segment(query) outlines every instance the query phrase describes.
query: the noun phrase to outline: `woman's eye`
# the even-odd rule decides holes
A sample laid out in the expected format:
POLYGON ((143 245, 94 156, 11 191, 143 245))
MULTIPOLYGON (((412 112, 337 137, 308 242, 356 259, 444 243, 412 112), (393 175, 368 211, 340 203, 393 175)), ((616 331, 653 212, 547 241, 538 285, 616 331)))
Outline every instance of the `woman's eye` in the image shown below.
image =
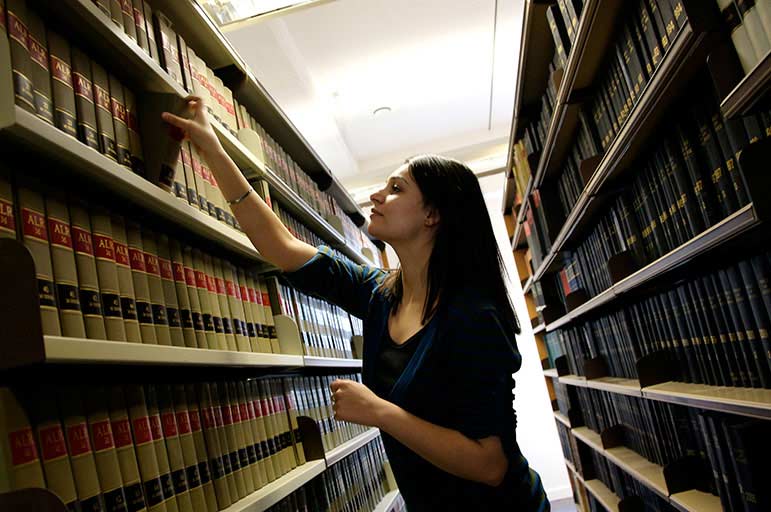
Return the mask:
POLYGON ((391 190, 394 192, 396 192, 400 191, 400 189, 397 184, 396 186, 395 184, 391 186, 391 190))

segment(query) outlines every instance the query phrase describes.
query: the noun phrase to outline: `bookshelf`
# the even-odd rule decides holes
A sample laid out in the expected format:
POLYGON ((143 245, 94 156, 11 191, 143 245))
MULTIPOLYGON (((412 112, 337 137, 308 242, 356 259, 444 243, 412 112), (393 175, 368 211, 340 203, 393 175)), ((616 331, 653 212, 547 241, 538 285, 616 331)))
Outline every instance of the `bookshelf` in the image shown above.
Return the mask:
MULTIPOLYGON (((20 243, 3 239, 0 246, 4 266, 1 316, 8 326, 0 341, 0 375, 6 384, 25 385, 42 376, 48 382, 62 376, 62 384, 74 384, 88 378, 85 374, 101 376, 108 385, 128 375, 142 383, 177 375, 182 381, 226 378, 237 374, 255 377, 344 374, 360 373, 362 362, 358 359, 304 356, 297 326, 292 318, 274 314, 281 354, 134 343, 42 334, 35 268, 28 251, 20 243), (68 371, 76 372, 68 382, 68 371)), ((97 203, 116 207, 115 213, 128 214, 178 241, 211 251, 218 263, 238 263, 237 269, 269 276, 277 270, 265 262, 243 233, 179 199, 15 104, 10 42, 5 31, 0 31, 0 82, 4 85, 0 100, 0 140, 9 153, 32 155, 40 176, 57 184, 69 179, 83 200, 98 197, 97 203)), ((357 228, 366 234, 367 223, 361 210, 196 3, 152 0, 148 3, 171 18, 176 28, 235 93, 238 101, 249 108, 287 153, 305 170, 319 189, 329 193, 357 228)), ((183 99, 189 94, 173 78, 90 0, 69 0, 53 3, 28 0, 27 5, 46 8, 46 21, 56 19, 56 28, 98 63, 105 64, 131 90, 137 93, 169 93, 183 99)), ((211 119, 214 130, 225 150, 249 180, 265 180, 273 200, 327 244, 358 263, 373 265, 378 255, 366 248, 360 252, 347 242, 341 218, 324 218, 252 150, 247 136, 232 131, 215 119, 211 119)), ((230 511, 260 511, 271 507, 348 456, 355 454, 380 436, 378 429, 372 429, 325 454, 318 438, 315 457, 224 509, 230 511)), ((37 504, 39 496, 10 497, 2 492, 0 503, 37 504)), ((220 290, 210 297, 225 309, 231 296, 229 289, 225 298, 220 290)), ((168 289, 163 289, 159 306, 168 306, 168 289)), ((237 441, 239 451, 249 439, 237 441)))
POLYGON ((398 490, 394 490, 389 492, 380 502, 374 510, 373 512, 390 512, 394 509, 392 508, 399 499, 400 495, 398 490))
MULTIPOLYGON (((718 337, 715 325, 732 325, 741 333, 754 331, 761 334, 729 339, 765 340, 765 319, 771 312, 759 307, 760 292, 752 292, 766 281, 749 261, 768 250, 764 193, 769 188, 762 178, 771 146, 765 139, 771 83, 771 51, 743 76, 727 72, 734 51, 715 2, 686 1, 617 2, 584 0, 577 24, 571 25, 563 5, 526 6, 508 164, 509 175, 525 174, 528 185, 523 193, 511 242, 558 427, 569 429, 569 437, 613 463, 679 511, 720 510, 727 493, 705 476, 702 483, 682 486, 675 469, 659 466, 622 444, 612 442, 614 432, 595 433, 585 426, 572 396, 605 397, 608 418, 622 417, 624 412, 609 409, 639 402, 640 411, 662 411, 672 403, 691 418, 714 418, 715 423, 750 425, 769 420, 770 390, 762 387, 736 387, 739 380, 703 383, 686 382, 685 355, 674 357, 685 333, 701 328, 693 344, 704 336, 718 337), (670 221, 671 240, 641 264, 629 265, 621 248, 607 248, 613 241, 597 225, 625 217, 612 211, 622 194, 648 201, 625 210, 631 218, 647 207, 654 217, 671 203, 663 190, 645 184, 645 179, 671 180, 677 165, 653 149, 658 144, 672 144, 677 159, 687 148, 662 138, 660 133, 681 122, 672 113, 695 111, 696 107, 682 104, 702 95, 710 99, 694 150, 701 155, 724 136, 723 127, 746 135, 733 141, 730 155, 726 143, 717 150, 717 163, 699 155, 698 165, 731 171, 740 166, 748 197, 686 236, 670 221), (671 327, 678 310, 665 308, 686 285, 690 291, 676 299, 700 301, 688 310, 690 324, 671 327), (591 293, 570 281, 578 271, 587 274, 600 266, 607 271, 609 284, 598 286, 599 278, 582 276, 583 282, 595 279, 591 293), (635 51, 644 64, 653 62, 637 94, 633 91, 635 51), (729 324, 709 315, 703 301, 720 316, 719 307, 740 308, 729 324), (592 129, 599 131, 602 150, 591 153, 581 138, 592 129), (520 144, 541 149, 524 158, 513 158, 520 144), (716 280, 718 271, 738 276, 740 261, 743 273, 740 281, 716 280), (525 39, 542 47, 538 65, 525 39), (550 31, 550 19, 563 19, 551 25, 552 41, 544 44, 540 30, 550 31), (556 48, 569 41, 569 50, 559 57, 556 48), (606 111, 613 129, 600 126, 606 111), (679 17, 676 24, 661 23, 670 15, 679 17), (577 181, 567 183, 569 166, 577 181), (660 166, 671 166, 666 178, 660 166), (719 283, 702 289, 701 283, 719 283), (526 16, 543 16, 540 22, 526 16)), ((592 476, 586 478, 566 459, 580 507, 586 508, 586 496, 593 496, 605 510, 635 510, 592 476)), ((723 329, 719 343, 692 345, 688 357, 705 358, 708 351, 722 350, 733 331, 723 329)), ((710 471, 718 462, 706 456, 713 446, 695 451, 699 463, 710 471)), ((665 428, 654 416, 645 420, 645 430, 665 428)), ((754 381, 753 371, 765 372, 762 354, 757 365, 746 370, 754 381)), ((627 236, 626 225, 615 224, 618 236, 627 236)), ((628 231, 641 237, 636 227, 628 231)), ((662 226, 667 216, 657 218, 662 226)))

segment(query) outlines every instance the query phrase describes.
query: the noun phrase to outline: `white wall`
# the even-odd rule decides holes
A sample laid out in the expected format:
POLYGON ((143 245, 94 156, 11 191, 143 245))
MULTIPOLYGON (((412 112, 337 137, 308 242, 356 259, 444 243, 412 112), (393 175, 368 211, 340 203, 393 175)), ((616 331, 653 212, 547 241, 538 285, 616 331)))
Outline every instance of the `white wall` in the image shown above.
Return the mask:
POLYGON ((535 340, 527 311, 523 293, 501 211, 503 188, 503 173, 480 179, 485 199, 507 272, 511 280, 511 294, 516 313, 522 326, 522 332, 516 340, 523 359, 522 369, 515 375, 516 388, 514 405, 518 417, 517 439, 523 453, 530 463, 531 467, 540 474, 548 497, 552 501, 572 496, 569 479, 565 465, 557 430, 535 340))

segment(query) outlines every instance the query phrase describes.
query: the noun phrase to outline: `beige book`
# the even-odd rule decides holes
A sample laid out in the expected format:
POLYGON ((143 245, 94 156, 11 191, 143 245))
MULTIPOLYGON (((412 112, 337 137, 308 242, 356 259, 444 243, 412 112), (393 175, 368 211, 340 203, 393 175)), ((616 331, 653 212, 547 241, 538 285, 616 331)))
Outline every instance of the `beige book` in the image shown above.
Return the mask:
MULTIPOLYGON (((148 510, 144 495, 142 480, 137 462, 137 457, 132 436, 131 425, 122 388, 114 386, 107 392, 109 416, 117 458, 120 469, 128 511, 136 512, 148 510)), ((149 488, 154 487, 150 484, 149 488)))
POLYGON ((19 398, 24 407, 29 413, 31 421, 34 426, 37 443, 48 489, 58 496, 70 510, 78 508, 78 498, 72 466, 69 458, 65 432, 60 417, 55 395, 47 392, 36 390, 25 390, 19 398))
POLYGON ((111 20, 119 27, 123 30, 123 20, 121 0, 110 0, 110 8, 111 20))
POLYGON ((125 225, 133 286, 136 303, 136 309, 141 335, 142 342, 146 344, 159 344, 157 333, 154 323, 152 303, 149 279, 147 273, 147 268, 140 230, 138 224, 128 221, 125 225))
MULTIPOLYGON (((221 442, 221 437, 215 416, 210 388, 208 382, 197 385, 197 403, 199 407, 203 432, 208 450, 208 460, 212 478, 214 485, 218 503, 221 508, 228 506, 239 499, 232 474, 232 470, 226 448, 221 442)), ((196 401, 189 398, 188 402, 192 420, 194 417, 196 401)), ((190 389, 187 396, 190 397, 190 389)))
MULTIPOLYGON (((197 348, 197 343, 192 318, 187 287, 185 283, 184 272, 182 264, 176 267, 172 260, 169 237, 164 234, 158 234, 157 241, 159 261, 166 300, 167 310, 169 314, 170 327, 172 331, 172 341, 175 345, 181 342, 180 346, 185 346, 191 348, 197 348), (179 327, 171 326, 173 315, 177 320, 179 327), (175 334, 177 330, 181 330, 181 340, 176 338, 175 334)), ((181 250, 177 244, 178 249, 181 257, 181 250)))
POLYGON ((281 353, 279 341, 277 337, 277 333, 273 316, 273 308, 272 310, 270 295, 268 291, 268 283, 263 277, 255 276, 256 283, 259 287, 259 290, 261 294, 263 309, 265 316, 265 322, 267 326, 271 349, 273 353, 281 353))
POLYGON ((210 385, 213 401, 213 407, 215 419, 218 425, 221 429, 221 443, 225 446, 232 471, 233 480, 235 483, 237 495, 242 498, 248 494, 247 485, 244 476, 244 472, 245 468, 241 467, 238 451, 238 445, 228 403, 220 387, 217 383, 211 382, 210 385))
MULTIPOLYGON (((52 125, 55 123, 53 114, 52 87, 50 76, 50 64, 46 28, 42 18, 31 8, 27 13, 29 53, 30 61, 30 74, 34 87, 34 101, 37 116, 52 125)), ((0 5, 0 11, 4 10, 0 5)))
POLYGON ((108 74, 108 79, 110 88, 111 102, 111 110, 113 118, 113 124, 115 132, 115 138, 118 163, 122 165, 128 169, 132 170, 132 164, 129 133, 123 85, 113 74, 108 74))
POLYGON ((153 387, 155 391, 160 414, 162 427, 171 470, 172 480, 179 507, 183 511, 200 510, 201 503, 205 508, 205 503, 200 485, 200 480, 196 480, 194 488, 187 478, 187 467, 185 463, 182 446, 179 437, 179 429, 174 411, 169 386, 160 384, 153 387))
POLYGON ((147 412, 150 428, 150 432, 158 466, 164 496, 169 498, 166 502, 167 510, 175 512, 179 510, 179 499, 181 495, 183 501, 189 501, 186 487, 177 489, 172 475, 169 457, 164 438, 162 424, 155 391, 153 385, 144 385, 147 412))
POLYGON ((238 122, 236 116, 236 109, 234 96, 232 90, 226 86, 223 85, 224 99, 225 106, 225 110, 227 114, 228 122, 228 127, 230 128, 231 132, 236 133, 238 129, 238 122))
MULTIPOLYGON (((183 248, 183 259, 185 271, 185 276, 192 303, 194 291, 198 298, 201 315, 201 323, 204 329, 206 343, 201 348, 218 349, 217 340, 212 319, 210 301, 208 290, 206 284, 205 273, 199 270, 194 256, 193 249, 188 246, 183 248)), ((198 338, 200 344, 200 336, 198 338)))
POLYGON ((125 388, 125 397, 130 419, 139 470, 142 479, 148 512, 163 512, 177 509, 172 490, 166 487, 161 477, 160 469, 153 439, 144 390, 141 385, 130 385, 125 388), (167 507, 169 502, 173 502, 172 507, 167 507))
POLYGON ((205 254, 204 261, 206 267, 207 273, 213 277, 218 301, 219 302, 224 332, 229 350, 236 351, 240 350, 239 337, 237 333, 233 315, 231 311, 226 289, 221 265, 217 259, 205 254))
POLYGON ((191 64, 192 71, 194 74, 194 85, 198 84, 201 87, 195 89, 195 94, 203 98, 207 111, 210 116, 215 116, 215 100, 212 94, 211 84, 209 83, 206 63, 199 57, 195 53, 192 48, 188 45, 188 54, 191 64))
POLYGON ((61 416, 63 421, 68 450, 79 501, 83 510, 97 510, 104 509, 103 497, 88 429, 88 425, 78 390, 71 388, 59 388, 56 392, 61 416))
POLYGON ((253 275, 247 272, 246 277, 249 299, 249 304, 254 320, 257 337, 257 352, 268 353, 272 352, 268 328, 265 319, 265 313, 261 302, 262 297, 253 275))
POLYGON ((169 243, 173 269, 174 280, 177 291, 177 296, 180 303, 180 314, 182 321, 186 345, 192 348, 207 348, 206 337, 201 312, 200 302, 195 284, 195 274, 191 267, 185 267, 182 248, 177 240, 171 239, 169 243), (192 329, 192 338, 188 335, 192 329))
POLYGON ((100 386, 96 386, 77 391, 85 394, 85 406, 91 442, 93 449, 99 483, 104 497, 105 510, 112 511, 128 511, 127 500, 124 489, 122 476, 109 414, 109 397, 106 389, 100 386))
POLYGON ((86 334, 80 302, 77 271, 70 227, 69 213, 66 205, 61 199, 54 197, 47 197, 45 201, 51 248, 51 256, 56 286, 60 320, 62 328, 62 335, 71 337, 85 338, 86 334))
POLYGON ((218 201, 216 195, 216 189, 212 181, 212 174, 205 159, 199 154, 200 158, 201 170, 203 181, 203 185, 206 191, 206 210, 211 217, 220 220, 224 219, 221 209, 219 211, 217 208, 218 201))
POLYGON ((269 453, 264 433, 259 430, 257 422, 259 415, 254 406, 251 388, 248 381, 239 381, 239 397, 245 404, 249 419, 249 424, 254 442, 254 448, 258 461, 258 469, 262 478, 266 485, 275 479, 275 473, 272 468, 268 459, 269 453))
POLYGON ((35 115, 34 98, 34 85, 32 81, 30 56, 29 51, 26 5, 25 0, 7 0, 6 12, 7 16, 7 31, 12 69, 12 73, 15 101, 17 105, 35 115))
POLYGON ((241 290, 236 275, 234 266, 226 261, 214 259, 215 269, 219 270, 220 266, 223 275, 226 294, 230 309, 233 328, 238 350, 244 352, 251 352, 252 350, 245 318, 245 314, 241 294, 241 290))
POLYGON ((196 187, 194 170, 192 166, 192 156, 190 147, 191 143, 188 141, 183 141, 181 147, 180 156, 182 160, 185 186, 184 199, 192 206, 197 209, 200 208, 198 200, 198 196, 196 187))
POLYGON ((92 83, 94 90, 94 98, 96 109, 96 117, 98 134, 100 147, 100 151, 109 158, 116 161, 118 157, 117 153, 115 128, 113 123, 109 76, 104 68, 94 61, 91 62, 92 79, 92 83))
POLYGON ((4 167, 0 167, 0 238, 17 238, 16 228, 15 209, 14 205, 15 203, 13 189, 10 179, 11 177, 10 172, 4 167))
MULTIPOLYGON (((84 207, 75 203, 70 203, 71 233, 75 254, 81 305, 86 332, 88 338, 106 340, 107 336, 105 325, 103 305, 98 278, 90 219, 88 213, 84 207)), ((112 314, 120 314, 119 308, 113 302, 112 314)))
MULTIPOLYGON (((173 176, 173 183, 171 191, 174 196, 181 201, 188 203, 187 181, 183 159, 182 148, 177 156, 177 159, 175 163, 175 168, 173 176)), ((183 141, 181 145, 183 149, 187 142, 183 141)))
POLYGON ((222 123, 223 121, 221 101, 217 89, 215 77, 213 70, 204 64, 205 68, 206 83, 207 82, 210 95, 210 103, 211 111, 210 113, 218 122, 222 123))
MULTIPOLYGON (((119 216, 111 216, 109 225, 111 230, 113 243, 115 250, 115 263, 118 280, 118 285, 120 293, 121 309, 127 341, 137 343, 142 343, 142 334, 138 318, 134 287, 134 281, 130 263, 130 257, 124 219, 119 216)), ((100 229, 107 229, 106 221, 100 229)))
POLYGON ((103 309, 106 339, 114 341, 127 341, 126 332, 121 304, 120 287, 117 267, 114 241, 112 235, 112 227, 109 215, 104 209, 94 208, 90 214, 91 231, 96 269, 103 309))
POLYGON ((149 54, 149 50, 147 34, 147 28, 142 0, 132 0, 133 18, 135 29, 137 43, 145 52, 149 54))
POLYGON ((193 172, 193 181, 195 185, 196 193, 197 207, 202 211, 208 214, 209 212, 207 196, 208 192, 203 172, 204 173, 203 160, 200 154, 192 143, 188 144, 191 156, 191 164, 193 172))
POLYGON ((238 457, 240 469, 242 473, 247 494, 251 494, 256 488, 255 478, 248 455, 246 439, 238 407, 237 398, 231 392, 230 386, 228 382, 221 382, 218 384, 220 393, 223 413, 223 419, 225 422, 230 421, 235 438, 235 445, 238 457))
POLYGON ((298 465, 306 464, 302 437, 299 429, 297 404, 294 389, 294 382, 290 379, 285 379, 281 382, 284 399, 286 406, 286 410, 289 420, 290 427, 295 455, 295 459, 298 465))
MULTIPOLYGON (((172 345, 182 347, 186 346, 176 288, 174 283, 173 270, 169 254, 168 239, 166 238, 162 251, 159 244, 161 237, 148 232, 146 237, 150 243, 150 253, 154 249, 160 276, 160 279, 172 345)), ((151 261, 149 256, 147 262, 151 261)))
POLYGON ((247 383, 247 389, 255 411, 257 428, 266 459, 266 472, 270 481, 274 480, 281 476, 282 472, 279 463, 278 456, 278 452, 270 423, 267 420, 267 410, 260 389, 256 380, 252 380, 247 383))
POLYGON ((72 67, 72 83, 74 92, 75 110, 77 117, 77 135, 79 140, 96 151, 100 150, 97 127, 96 113, 93 92, 91 65, 90 56, 74 45, 71 49, 72 67))
POLYGON ((222 448, 222 459, 230 495, 235 502, 243 497, 244 487, 242 478, 239 480, 240 484, 236 481, 238 466, 237 458, 233 463, 233 457, 237 455, 229 444, 223 421, 222 413, 216 386, 212 383, 209 383, 212 399, 211 406, 212 418, 215 423, 220 445, 222 448))
POLYGON ((33 487, 46 487, 42 466, 30 420, 21 404, 10 388, 0 386, 0 493, 33 487))
POLYGON ((140 176, 146 176, 144 156, 144 151, 141 138, 138 117, 138 107, 136 95, 130 88, 124 86, 124 95, 130 146, 131 158, 131 166, 133 171, 140 176))
POLYGON ((134 41, 137 41, 136 28, 134 21, 133 12, 133 6, 131 0, 120 0, 122 16, 123 18, 123 27, 124 31, 128 37, 134 41))
POLYGON ((287 472, 297 466, 291 439, 291 429, 283 401, 283 396, 280 387, 276 379, 267 379, 266 384, 269 395, 269 401, 273 414, 275 427, 280 439, 281 445, 282 461, 287 472))
POLYGON ((256 326, 247 284, 245 271, 241 268, 231 266, 232 273, 233 271, 235 283, 238 289, 238 297, 240 301, 244 316, 244 324, 247 336, 249 340, 250 350, 253 352, 259 352, 259 339, 256 326))
MULTIPOLYGON (((205 484, 201 476, 193 433, 185 397, 184 386, 177 385, 175 386, 160 386, 159 391, 162 403, 167 398, 163 395, 168 392, 168 398, 171 402, 171 409, 176 422, 178 437, 185 469, 185 473, 190 491, 191 499, 195 510, 208 511, 211 504, 205 488, 205 484)), ((210 480, 207 480, 213 504, 212 512, 217 512, 216 500, 210 480)))
POLYGON ((144 16, 146 23, 149 53, 155 62, 161 67, 161 60, 157 39, 156 41, 155 31, 153 27, 153 11, 151 6, 148 2, 143 0, 144 16))
MULTIPOLYGON (((221 350, 229 350, 227 339, 224 333, 222 322, 222 316, 218 298, 216 292, 216 285, 212 275, 206 268, 203 253, 195 248, 193 251, 194 264, 196 269, 196 280, 199 287, 203 284, 208 293, 208 302, 209 312, 215 335, 216 342, 214 348, 221 350)), ((206 321, 206 313, 204 310, 204 321, 206 321)))
MULTIPOLYGON (((202 428, 200 412, 193 386, 189 385, 175 384, 172 389, 175 412, 177 416, 179 425, 186 424, 190 431, 189 439, 191 440, 193 449, 190 455, 195 457, 196 463, 208 510, 215 511, 225 507, 218 507, 217 497, 209 466, 206 444, 202 428)), ((187 438, 182 433, 183 426, 180 426, 180 436, 184 443, 187 438)), ((184 451, 186 459, 188 451, 184 451)))
POLYGON ((243 379, 232 383, 232 394, 236 397, 243 426, 243 430, 247 446, 247 453, 255 482, 258 489, 266 485, 268 480, 256 426, 256 417, 253 407, 251 407, 246 394, 243 379))
POLYGON ((232 227, 235 227, 235 218, 232 214, 226 202, 217 182, 213 172, 206 166, 205 174, 211 187, 211 197, 216 215, 216 218, 220 221, 225 223, 232 227))
POLYGON ((181 86, 184 87, 184 81, 182 76, 177 45, 177 37, 175 32, 172 28, 172 23, 162 12, 156 9, 152 17, 156 40, 159 43, 158 48, 161 59, 161 63, 166 72, 181 86))

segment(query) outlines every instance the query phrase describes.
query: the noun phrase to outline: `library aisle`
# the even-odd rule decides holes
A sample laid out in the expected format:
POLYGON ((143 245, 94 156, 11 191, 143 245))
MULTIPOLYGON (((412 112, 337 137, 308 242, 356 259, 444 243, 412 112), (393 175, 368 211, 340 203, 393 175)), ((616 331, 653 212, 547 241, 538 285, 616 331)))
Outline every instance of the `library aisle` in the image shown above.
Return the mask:
POLYGON ((733 512, 771 510, 765 463, 771 452, 771 252, 768 161, 771 154, 771 0, 59 0, 0 0, 0 511, 137 512, 387 512, 453 510, 733 512))

